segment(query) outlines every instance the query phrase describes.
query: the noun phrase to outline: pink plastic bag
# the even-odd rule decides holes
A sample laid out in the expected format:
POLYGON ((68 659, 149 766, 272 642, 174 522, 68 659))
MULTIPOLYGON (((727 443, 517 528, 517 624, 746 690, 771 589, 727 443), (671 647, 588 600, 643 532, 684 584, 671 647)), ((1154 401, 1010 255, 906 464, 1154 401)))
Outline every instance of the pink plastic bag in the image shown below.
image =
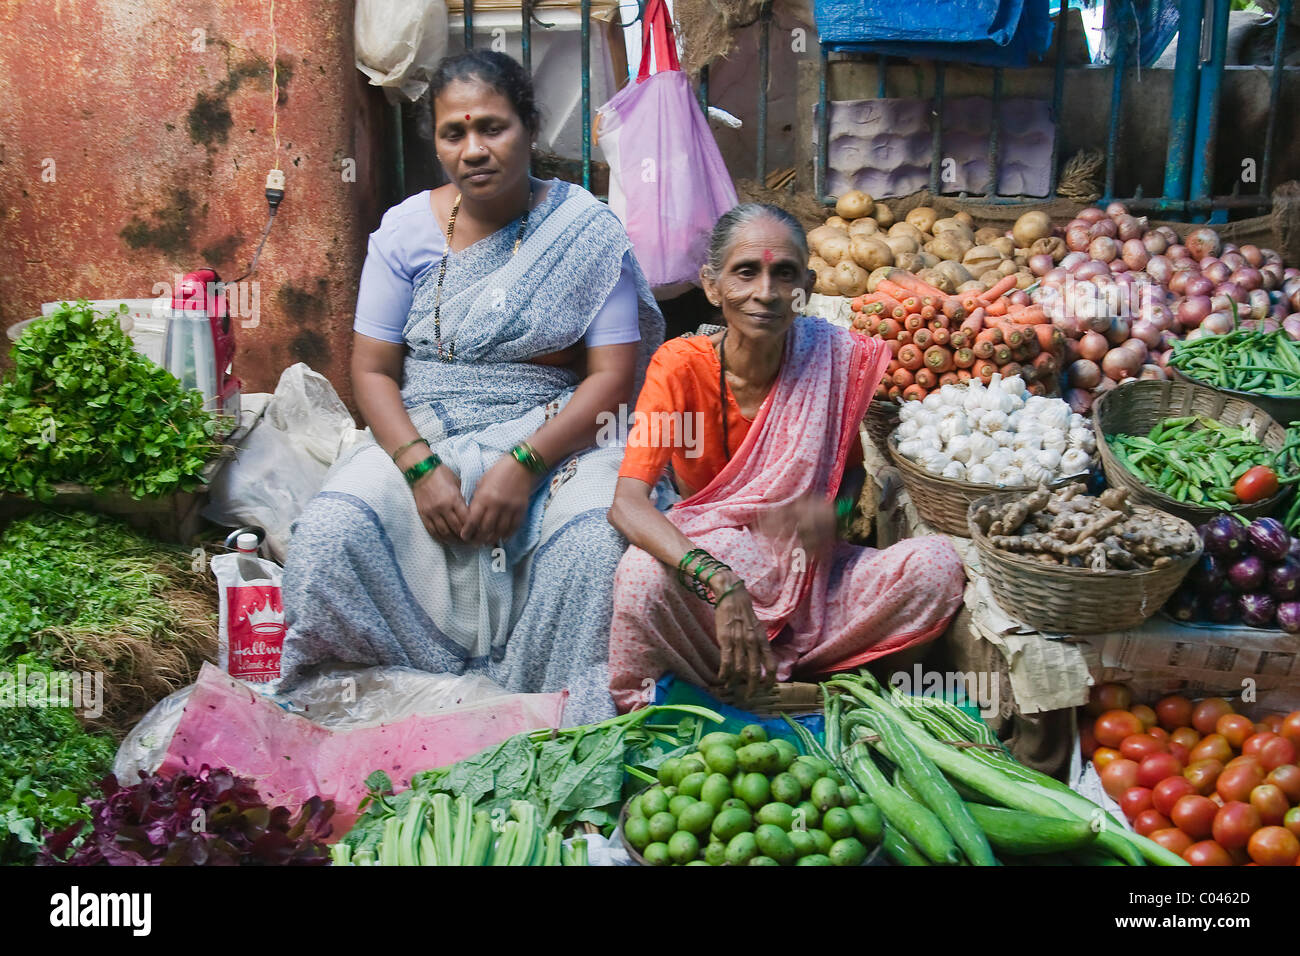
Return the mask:
POLYGON ((610 164, 609 206, 626 226, 637 259, 652 287, 698 281, 698 273, 707 256, 708 239, 717 218, 737 204, 737 195, 715 141, 676 54, 669 15, 664 0, 649 0, 643 19, 643 54, 637 79, 599 108, 599 144, 610 164), (652 76, 649 72, 652 40, 658 65, 668 67, 652 76))
POLYGON ((295 809, 313 795, 336 801, 331 840, 341 838, 355 823, 357 804, 365 794, 364 780, 375 770, 384 770, 399 790, 406 788, 413 773, 453 763, 521 732, 560 725, 566 693, 507 695, 437 713, 410 717, 395 723, 335 731, 286 711, 261 694, 210 665, 204 665, 158 771, 165 775, 199 769, 203 764, 228 767, 241 776, 251 777, 265 801, 295 809))

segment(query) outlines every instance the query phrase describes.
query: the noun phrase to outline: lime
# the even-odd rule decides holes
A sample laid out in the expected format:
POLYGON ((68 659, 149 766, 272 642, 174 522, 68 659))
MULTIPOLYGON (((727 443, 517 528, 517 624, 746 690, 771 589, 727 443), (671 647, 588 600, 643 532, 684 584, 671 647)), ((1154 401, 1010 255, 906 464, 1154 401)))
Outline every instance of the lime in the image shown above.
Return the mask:
POLYGON ((779 756, 779 769, 783 771, 788 769, 792 763, 799 755, 796 747, 787 740, 781 738, 777 738, 770 741, 773 747, 777 749, 779 756))
POLYGON ((832 769, 829 763, 819 757, 811 755, 802 755, 796 759, 796 763, 805 765, 816 771, 818 777, 827 775, 832 769))
POLYGON ((723 801, 721 808, 722 810, 731 809, 740 809, 749 812, 749 807, 744 801, 737 797, 730 797, 723 801))
POLYGON ((831 862, 837 866, 860 866, 866 858, 867 852, 865 847, 857 838, 851 837, 835 841, 831 848, 829 855, 831 862))
POLYGON ((707 772, 708 769, 702 757, 698 754, 691 754, 681 759, 678 770, 677 779, 672 782, 680 786, 681 781, 690 774, 698 772, 707 772))
POLYGON ((644 792, 640 797, 640 803, 642 815, 649 818, 660 812, 666 811, 668 807, 668 797, 663 789, 658 786, 644 792))
POLYGON ((755 810, 770 800, 770 784, 768 778, 759 772, 752 772, 746 774, 739 785, 735 788, 735 792, 750 808, 755 810))
POLYGON ((729 776, 735 773, 738 765, 737 752, 732 748, 724 744, 715 744, 703 751, 704 759, 710 771, 729 776))
POLYGON ((707 866, 711 865, 706 860, 702 859, 694 859, 684 865, 690 866, 691 865, 703 866, 707 866))
POLYGON ((740 739, 737 735, 718 731, 704 735, 699 742, 697 748, 701 754, 712 746, 721 744, 733 748, 743 745, 740 739))
POLYGON ((825 812, 822 822, 822 828, 832 840, 838 840, 855 835, 856 830, 854 822, 847 809, 840 807, 832 807, 825 812))
MULTIPOLYGON (((761 824, 773 824, 785 831, 791 831, 794 818, 794 808, 783 802, 770 802, 759 808, 754 819, 761 824)), ((850 820, 850 836, 852 832, 852 825, 850 820)))
POLYGON ((744 743, 747 744, 758 742, 766 742, 768 739, 767 731, 760 725, 754 724, 744 726, 738 735, 744 743))
POLYGON ((676 783, 677 774, 681 764, 681 759, 675 757, 666 759, 660 766, 657 773, 658 779, 665 787, 676 783))
POLYGON ((669 854, 673 861, 680 864, 685 864, 693 860, 698 856, 700 849, 698 838, 695 834, 682 830, 680 830, 673 834, 668 843, 669 854))
POLYGON ((821 825, 822 813, 810 800, 804 800, 795 807, 795 827, 802 829, 814 829, 821 825))
POLYGON ((841 806, 846 807, 856 805, 860 800, 860 794, 856 789, 848 785, 841 785, 839 789, 841 806))
POLYGON ((711 825, 711 833, 720 840, 729 841, 739 833, 749 830, 752 824, 752 817, 748 811, 741 809, 726 809, 716 815, 711 825))
POLYGON ((652 842, 662 842, 666 844, 667 841, 677 829, 676 818, 672 813, 665 811, 654 814, 648 821, 648 831, 652 842))
POLYGON ((789 836, 792 844, 795 848, 797 855, 801 857, 817 852, 817 844, 807 830, 791 830, 789 836))
POLYGON ((804 792, 809 791, 821 774, 817 768, 810 763, 804 762, 805 758, 801 757, 790 765, 787 773, 796 779, 804 792))
POLYGON ((668 812, 672 814, 675 818, 680 816, 685 809, 698 802, 695 798, 680 794, 670 799, 668 812))
POLYGON ((780 772, 780 754, 773 744, 763 742, 748 745, 735 752, 741 769, 747 772, 758 772, 767 774, 780 772))
POLYGON ((629 817, 626 821, 624 827, 624 834, 629 844, 638 850, 643 850, 650 844, 649 823, 644 817, 629 817))
POLYGON ((684 809, 678 816, 678 829, 698 835, 707 834, 714 818, 715 814, 714 808, 707 802, 699 801, 684 809))
POLYGON ((755 830, 755 837, 759 848, 763 854, 772 858, 782 865, 789 865, 793 863, 797 856, 796 850, 787 833, 778 826, 771 824, 760 824, 755 830))
POLYGON ((856 835, 864 844, 875 845, 881 841, 883 827, 881 814, 878 807, 873 803, 866 802, 848 808, 849 813, 854 822, 856 835))
POLYGON ((824 776, 816 781, 810 791, 810 799, 818 808, 824 812, 830 808, 839 806, 840 800, 839 787, 830 777, 824 776))
POLYGON ((665 795, 669 800, 678 794, 678 789, 676 785, 671 785, 664 788, 665 795))
POLYGON ((714 866, 721 866, 725 864, 727 844, 717 840, 711 840, 704 850, 704 859, 707 864, 714 866))
POLYGON ((796 862, 796 866, 830 866, 834 865, 829 857, 823 854, 816 853, 800 857, 796 862))
POLYGON ((641 795, 637 794, 628 801, 627 808, 627 814, 628 818, 641 817, 645 817, 641 807, 641 795))
POLYGON ((770 788, 772 799, 781 802, 793 805, 797 804, 803 796, 804 788, 800 782, 792 773, 784 772, 779 774, 772 779, 770 788))
POLYGON ((713 773, 707 777, 700 793, 700 799, 712 805, 716 811, 721 808, 724 802, 731 797, 732 791, 730 783, 726 777, 720 773, 713 773))
POLYGON ((752 858, 758 855, 758 847, 754 834, 746 831, 736 835, 728 842, 725 855, 726 864, 732 866, 740 866, 747 865, 752 858))
POLYGON ((697 772, 684 777, 678 785, 678 792, 695 799, 699 799, 704 782, 708 779, 708 774, 704 772, 697 772))
POLYGON ((664 842, 656 842, 648 845, 643 852, 643 857, 649 865, 656 866, 667 866, 672 862, 668 845, 664 842))
POLYGON ((809 829, 808 834, 813 839, 818 853, 828 854, 832 846, 833 842, 827 834, 822 829, 809 829))
POLYGON ((779 866, 782 865, 774 859, 765 855, 761 855, 755 857, 749 861, 749 866, 779 866))

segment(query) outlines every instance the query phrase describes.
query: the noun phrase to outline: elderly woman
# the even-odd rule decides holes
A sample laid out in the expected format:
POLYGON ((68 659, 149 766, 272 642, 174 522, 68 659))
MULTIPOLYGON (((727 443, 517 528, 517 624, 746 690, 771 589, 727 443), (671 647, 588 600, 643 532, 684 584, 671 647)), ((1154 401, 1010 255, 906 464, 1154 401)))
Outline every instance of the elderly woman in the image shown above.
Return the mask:
POLYGON ((642 704, 653 681, 668 671, 697 685, 744 680, 751 694, 758 683, 848 669, 940 636, 961 602, 964 577, 961 562, 947 539, 937 536, 904 541, 882 551, 835 541, 837 520, 850 510, 861 482, 844 479, 846 470, 860 472, 859 425, 890 357, 881 342, 794 313, 812 287, 806 242, 800 223, 776 207, 746 203, 725 214, 716 225, 701 279, 708 299, 723 312, 725 332, 670 341, 657 351, 647 371, 609 519, 633 544, 618 567, 610 648, 611 692, 621 710, 642 704), (662 513, 650 497, 666 467, 683 499, 662 513))
POLYGON ((570 691, 566 721, 585 722, 613 715, 606 666, 613 574, 626 544, 607 522, 622 447, 593 448, 602 422, 633 398, 650 355, 663 338, 663 322, 619 220, 585 190, 558 180, 540 181, 529 176, 530 152, 540 124, 529 79, 518 63, 499 53, 473 52, 442 62, 431 83, 436 150, 450 183, 413 196, 388 211, 371 237, 359 293, 352 364, 354 394, 368 427, 368 440, 334 466, 323 489, 295 524, 285 570, 286 639, 282 664, 286 687, 323 662, 402 665, 434 672, 483 674, 511 692, 570 691))

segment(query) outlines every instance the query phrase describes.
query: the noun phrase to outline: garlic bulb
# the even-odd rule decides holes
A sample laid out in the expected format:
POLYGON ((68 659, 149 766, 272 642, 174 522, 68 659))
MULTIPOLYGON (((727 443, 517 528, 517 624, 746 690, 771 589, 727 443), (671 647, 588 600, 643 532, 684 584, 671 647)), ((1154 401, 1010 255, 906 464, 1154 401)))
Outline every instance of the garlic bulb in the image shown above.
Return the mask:
POLYGON ((1016 431, 1013 441, 1012 447, 1016 449, 1028 449, 1036 452, 1041 446, 1042 436, 1040 432, 1036 431, 1016 431))
POLYGON ((1012 432, 1004 430, 993 432, 991 436, 997 445, 1004 448, 1010 448, 1015 436, 1012 432))
POLYGON ((927 447, 921 439, 913 437, 899 442, 897 450, 905 458, 915 461, 918 457, 927 447))
POLYGON ((996 484, 1009 487, 1017 487, 1025 485, 1025 477, 1022 471, 1018 468, 1012 466, 1004 469, 996 475, 995 480, 996 484))
POLYGON ((902 420, 898 428, 898 433, 900 440, 915 437, 921 427, 915 419, 902 420))
POLYGON ((1019 396, 1026 391, 1026 384, 1020 375, 1016 375, 1003 379, 999 384, 1000 389, 1005 393, 1017 396, 1019 396))
POLYGON ((953 460, 949 462, 942 472, 942 477, 950 479, 960 480, 964 480, 966 475, 966 468, 961 462, 953 460))
POLYGON ((965 396, 964 390, 954 385, 943 385, 939 391, 939 395, 945 407, 954 408, 960 408, 964 400, 965 396))
POLYGON ((932 393, 923 398, 922 404, 924 408, 937 413, 943 406, 942 400, 938 394, 932 393))
POLYGON ((1037 416, 1042 419, 1047 427, 1060 430, 1063 434, 1069 426, 1071 412, 1068 404, 1060 400, 1052 400, 1037 416))
POLYGON ((1059 470, 1062 476, 1071 476, 1087 470, 1091 463, 1091 455, 1078 448, 1071 448, 1064 452, 1061 457, 1059 470))
POLYGON ((1058 451, 1049 449, 1043 449, 1037 452, 1036 459, 1039 465, 1054 475, 1057 473, 1061 463, 1062 453, 1058 451))
POLYGON ((1067 438, 1069 446, 1073 448, 1080 448, 1091 455, 1096 451, 1096 441, 1091 429, 1084 427, 1070 429, 1067 438))
POLYGON ((957 434, 947 441, 945 450, 955 462, 965 464, 971 461, 972 451, 972 436, 965 434, 957 434))
POLYGON ((1026 483, 1035 487, 1053 480, 1055 476, 1035 460, 1031 460, 1020 466, 1026 483))
POLYGON ((965 435, 969 432, 968 422, 964 413, 959 410, 954 410, 940 421, 938 428, 939 437, 945 444, 951 441, 954 437, 965 435))
POLYGON ((903 402, 899 415, 900 421, 904 422, 915 421, 919 419, 919 413, 922 407, 922 403, 918 403, 913 401, 903 402))
POLYGON ((950 457, 942 451, 934 448, 929 448, 921 453, 917 461, 925 470, 935 474, 941 474, 951 461, 950 457))
POLYGON ((935 424, 926 423, 919 429, 916 437, 930 447, 934 448, 940 446, 939 433, 935 424))
POLYGON ((1088 421, 1084 416, 1077 413, 1072 413, 1070 417, 1069 428, 1071 429, 1083 427, 1087 426, 1088 421))
POLYGON ((992 437, 981 432, 975 432, 968 436, 970 444, 970 450, 969 463, 982 463, 997 450, 998 444, 992 437))
POLYGON ((994 475, 991 469, 986 465, 981 463, 971 465, 967 468, 966 479, 969 482, 979 484, 993 484, 994 480, 994 475))
POLYGON ((978 426, 980 431, 992 435, 1001 431, 1006 431, 1010 423, 1007 414, 997 410, 985 410, 979 419, 978 426))

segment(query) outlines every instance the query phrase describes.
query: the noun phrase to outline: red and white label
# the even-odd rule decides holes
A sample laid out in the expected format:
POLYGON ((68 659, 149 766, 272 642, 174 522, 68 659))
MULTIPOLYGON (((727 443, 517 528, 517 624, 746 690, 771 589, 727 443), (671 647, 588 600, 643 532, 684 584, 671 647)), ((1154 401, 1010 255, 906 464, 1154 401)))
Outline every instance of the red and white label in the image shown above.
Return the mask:
POLYGON ((228 671, 232 676, 250 682, 261 683, 279 680, 281 657, 286 630, 280 585, 239 585, 226 588, 228 655, 228 671))

